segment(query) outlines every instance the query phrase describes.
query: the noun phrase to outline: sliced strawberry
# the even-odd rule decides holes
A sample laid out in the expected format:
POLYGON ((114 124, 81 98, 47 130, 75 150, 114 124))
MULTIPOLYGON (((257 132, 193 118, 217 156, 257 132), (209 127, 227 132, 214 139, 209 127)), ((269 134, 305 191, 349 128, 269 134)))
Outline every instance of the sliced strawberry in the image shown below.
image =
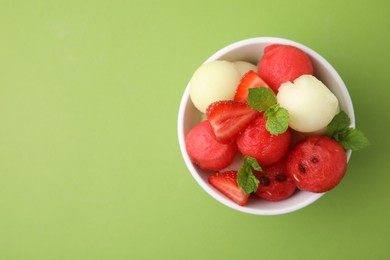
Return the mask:
POLYGON ((255 72, 251 70, 244 75, 239 84, 235 94, 234 101, 245 102, 247 102, 249 88, 253 88, 265 87, 269 88, 268 84, 255 72))
POLYGON ((235 137, 257 116, 259 112, 250 108, 246 103, 231 101, 218 101, 211 104, 207 109, 206 113, 209 121, 212 127, 217 140, 222 143, 229 143, 235 140, 235 137))
POLYGON ((211 185, 221 192, 226 196, 236 203, 241 206, 245 206, 247 204, 250 194, 246 194, 241 187, 238 186, 237 181, 237 171, 228 171, 226 172, 216 173, 209 176, 208 181, 211 185))

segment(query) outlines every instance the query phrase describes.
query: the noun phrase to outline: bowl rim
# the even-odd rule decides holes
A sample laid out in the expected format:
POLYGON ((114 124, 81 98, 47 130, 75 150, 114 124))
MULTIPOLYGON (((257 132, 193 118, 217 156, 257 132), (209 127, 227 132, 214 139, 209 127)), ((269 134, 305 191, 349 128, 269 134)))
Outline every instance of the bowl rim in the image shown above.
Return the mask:
MULTIPOLYGON (((188 169, 193 177, 203 189, 205 191, 215 199, 226 206, 241 212, 257 215, 280 215, 296 211, 305 207, 311 204, 327 193, 310 193, 311 196, 304 200, 298 203, 290 205, 286 207, 278 209, 255 209, 244 206, 240 206, 229 199, 214 189, 200 177, 194 165, 191 161, 185 147, 185 135, 183 130, 185 110, 191 101, 189 91, 190 80, 185 89, 180 101, 177 124, 179 146, 181 151, 182 156, 188 169)), ((338 86, 341 86, 340 90, 342 95, 346 98, 350 106, 348 106, 349 114, 351 121, 351 127, 355 127, 355 115, 351 98, 347 88, 344 83, 341 77, 330 63, 318 53, 310 48, 298 42, 284 38, 274 37, 255 37, 237 41, 222 48, 213 54, 201 64, 216 60, 238 48, 241 47, 253 44, 268 43, 291 45, 299 48, 305 52, 310 56, 314 56, 333 76, 336 81, 338 86)), ((349 150, 347 153, 347 161, 349 161, 352 152, 349 150)), ((279 202, 271 202, 275 204, 279 202)))

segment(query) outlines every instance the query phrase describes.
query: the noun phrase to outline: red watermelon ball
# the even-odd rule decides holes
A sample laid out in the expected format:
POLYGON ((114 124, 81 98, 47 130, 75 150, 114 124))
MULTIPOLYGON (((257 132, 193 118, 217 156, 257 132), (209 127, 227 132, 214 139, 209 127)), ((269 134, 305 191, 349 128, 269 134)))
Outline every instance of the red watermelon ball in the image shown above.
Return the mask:
POLYGON ((293 46, 287 45, 274 44, 268 46, 264 49, 264 53, 258 65, 258 73, 261 78, 272 88, 275 93, 278 93, 278 90, 281 84, 289 81, 293 81, 302 75, 306 74, 313 75, 314 72, 312 63, 308 55, 304 52, 298 48, 293 46))
POLYGON ((188 154, 192 162, 197 165, 202 169, 208 171, 218 171, 223 169, 230 165, 233 161, 235 157, 237 151, 237 147, 235 142, 224 144, 217 141, 210 124, 208 120, 205 120, 197 125, 188 132, 185 139, 185 143, 188 154))
POLYGON ((256 176, 259 180, 259 184, 258 188, 255 193, 258 197, 271 201, 280 201, 288 198, 292 196, 296 190, 296 186, 295 183, 291 177, 287 172, 287 158, 285 157, 278 161, 268 166, 263 167, 262 171, 256 173, 256 176))
POLYGON ((332 139, 326 136, 308 136, 301 142, 296 145, 290 153, 288 159, 287 170, 290 175, 299 189, 310 192, 321 193, 331 190, 338 185, 344 176, 347 169, 347 158, 346 153, 342 146, 332 139))
POLYGON ((290 129, 288 128, 286 132, 278 135, 272 135, 266 128, 267 118, 263 117, 261 113, 249 126, 248 126, 243 130, 237 138, 236 141, 238 149, 243 156, 250 156, 256 159, 261 166, 269 165, 278 161, 285 155, 288 150, 290 144, 291 138, 290 129))

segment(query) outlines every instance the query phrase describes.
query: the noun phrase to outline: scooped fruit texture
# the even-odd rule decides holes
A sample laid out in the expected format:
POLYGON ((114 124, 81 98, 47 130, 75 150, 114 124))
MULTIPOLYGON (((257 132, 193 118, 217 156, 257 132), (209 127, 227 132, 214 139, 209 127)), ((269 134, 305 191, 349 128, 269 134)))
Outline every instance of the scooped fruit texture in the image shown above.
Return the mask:
POLYGON ((222 100, 229 100, 233 99, 238 84, 244 74, 248 71, 257 67, 249 62, 241 61, 233 62, 218 60, 204 64, 197 69, 192 77, 190 85, 190 96, 193 103, 198 110, 205 113, 207 108, 211 103, 222 100))
POLYGON ((265 80, 274 91, 277 94, 279 88, 282 83, 294 80, 300 76, 306 74, 313 75, 313 67, 310 59, 307 54, 298 48, 292 46, 286 45, 281 45, 276 44, 268 46, 264 50, 264 54, 259 63, 258 68, 258 73, 261 78, 265 80))
POLYGON ((217 141, 210 124, 208 120, 202 122, 190 130, 186 137, 185 142, 187 151, 192 162, 197 165, 201 168, 205 170, 212 171, 217 171, 221 170, 230 165, 233 161, 236 154, 237 148, 235 143, 223 144, 217 141))
POLYGON ((320 193, 328 191, 334 188, 343 178, 347 169, 347 158, 343 147, 334 140, 326 136, 309 136, 304 140, 296 145, 289 155, 287 167, 288 172, 299 189, 316 193, 320 193))
POLYGON ((340 140, 349 136, 356 139, 356 135, 362 135, 359 131, 348 129, 349 123, 347 115, 340 112, 340 106, 336 96, 319 80, 315 77, 312 64, 308 55, 298 48, 286 45, 270 45, 264 49, 264 53, 257 65, 242 61, 216 61, 204 64, 195 72, 190 82, 190 98, 194 105, 203 115, 204 120, 188 132, 185 141, 187 152, 192 162, 209 174, 208 181, 213 187, 240 206, 245 206, 253 192, 259 200, 278 201, 292 197, 298 190, 319 193, 329 191, 338 185, 345 174, 347 167, 346 146, 355 147, 349 140, 340 140), (241 168, 237 168, 237 158, 241 158, 241 168))
POLYGON ((242 77, 243 76, 249 71, 257 71, 257 66, 251 63, 244 61, 234 61, 236 62, 232 62, 240 73, 242 77))
POLYGON ((337 98, 323 83, 313 76, 309 75, 303 75, 291 82, 286 82, 282 84, 277 95, 277 100, 280 105, 288 110, 289 114, 289 126, 293 129, 305 133, 316 132, 326 127, 331 121, 338 111, 339 103, 337 98))
POLYGON ((291 137, 290 131, 288 128, 283 134, 275 135, 270 134, 267 130, 265 125, 268 119, 260 115, 247 127, 242 132, 237 138, 236 142, 239 150, 244 156, 250 156, 256 159, 261 166, 269 165, 278 161, 284 156, 288 149, 290 143, 291 137))
POLYGON ((287 170, 287 158, 284 158, 269 166, 263 167, 263 171, 256 174, 256 176, 260 182, 258 188, 255 193, 258 197, 271 201, 280 201, 290 197, 296 190, 297 188, 293 180, 287 170))
POLYGON ((240 73, 233 63, 226 61, 219 61, 219 60, 204 64, 196 70, 191 80, 190 87, 190 94, 192 102, 199 111, 205 113, 208 106, 215 101, 232 99, 234 96, 236 87, 239 82, 241 77, 240 73))

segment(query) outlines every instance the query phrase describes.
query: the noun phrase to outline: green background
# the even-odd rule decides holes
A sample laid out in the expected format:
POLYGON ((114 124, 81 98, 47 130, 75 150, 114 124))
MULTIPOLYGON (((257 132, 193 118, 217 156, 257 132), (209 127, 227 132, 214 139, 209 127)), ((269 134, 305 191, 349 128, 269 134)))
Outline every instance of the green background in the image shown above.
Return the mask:
POLYGON ((390 1, 278 1, 209 1, 119 1, 12 1, 0 0, 0 260, 21 259, 273 259, 388 259, 390 234, 389 211, 390 170, 388 129, 389 125, 390 35, 390 1), (338 71, 349 89, 355 108, 357 128, 363 130, 373 144, 364 150, 352 154, 347 175, 339 186, 307 208, 286 215, 272 216, 255 216, 233 210, 219 203, 206 194, 189 173, 182 159, 177 139, 177 115, 181 96, 194 70, 215 51, 238 40, 261 36, 283 37, 305 44, 325 57, 338 71))

